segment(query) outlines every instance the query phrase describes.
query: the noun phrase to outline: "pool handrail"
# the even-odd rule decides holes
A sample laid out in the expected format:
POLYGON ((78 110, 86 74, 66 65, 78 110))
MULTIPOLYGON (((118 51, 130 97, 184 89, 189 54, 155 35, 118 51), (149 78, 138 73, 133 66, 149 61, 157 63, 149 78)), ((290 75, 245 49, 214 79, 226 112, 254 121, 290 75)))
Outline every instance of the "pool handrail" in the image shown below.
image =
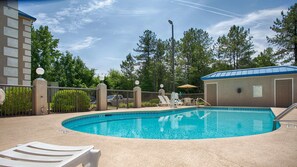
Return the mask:
POLYGON ((276 123, 280 121, 281 117, 282 118, 294 109, 297 108, 297 103, 294 103, 291 105, 277 116, 274 118, 273 125, 273 130, 276 130, 276 123))
POLYGON ((210 106, 211 106, 211 104, 202 98, 197 98, 197 104, 199 108, 199 100, 201 100, 206 104, 210 106))

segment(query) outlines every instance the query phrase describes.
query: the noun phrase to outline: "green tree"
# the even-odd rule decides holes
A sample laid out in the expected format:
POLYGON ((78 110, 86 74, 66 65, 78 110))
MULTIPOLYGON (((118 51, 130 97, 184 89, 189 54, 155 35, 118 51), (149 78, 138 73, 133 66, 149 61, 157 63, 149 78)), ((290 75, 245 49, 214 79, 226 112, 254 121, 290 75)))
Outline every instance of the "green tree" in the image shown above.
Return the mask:
POLYGON ((127 79, 121 72, 117 70, 111 69, 108 73, 108 74, 105 80, 106 80, 107 84, 110 89, 123 90, 128 90, 126 89, 130 86, 128 84, 127 79))
POLYGON ((38 77, 35 71, 40 65, 45 71, 43 78, 50 82, 53 81, 59 82, 59 86, 78 87, 93 87, 97 85, 99 81, 95 75, 95 69, 89 69, 85 64, 80 57, 74 57, 71 53, 67 51, 64 55, 58 50, 58 46, 59 40, 53 38, 53 36, 49 30, 47 26, 40 26, 39 29, 32 28, 32 56, 31 77, 32 81, 38 77))
POLYGON ((181 40, 179 48, 180 54, 178 57, 178 66, 180 69, 178 76, 180 84, 184 84, 187 83, 197 85, 201 89, 203 84, 200 78, 210 72, 209 63, 210 65, 213 55, 213 53, 211 48, 213 41, 206 31, 204 31, 201 29, 192 28, 184 32, 184 36, 181 40))
POLYGON ((34 29, 34 27, 32 27, 31 36, 32 34, 32 54, 31 75, 31 79, 32 81, 38 77, 38 76, 35 71, 40 65, 45 71, 45 75, 44 73, 43 78, 49 81, 53 81, 53 76, 56 73, 54 68, 53 67, 54 62, 62 55, 58 49, 58 45, 59 41, 58 39, 54 39, 52 34, 48 31, 48 26, 40 26, 39 29, 34 29))
POLYGON ((215 59, 213 59, 213 62, 211 66, 212 68, 212 72, 220 71, 231 70, 232 68, 232 66, 228 64, 225 60, 215 59))
POLYGON ((139 65, 139 69, 137 71, 141 86, 142 86, 143 90, 153 90, 153 86, 155 83, 155 77, 153 77, 155 71, 155 66, 152 67, 152 57, 154 56, 156 49, 156 41, 157 43, 156 35, 155 33, 149 30, 145 30, 142 36, 138 37, 140 38, 136 49, 133 50, 138 53, 140 54, 136 56, 135 57, 137 61, 136 63, 139 65), (152 71, 151 69, 153 69, 153 73, 152 71))
POLYGON ((246 68, 251 66, 251 57, 255 52, 253 48, 253 44, 251 40, 252 38, 253 37, 249 35, 249 30, 244 30, 244 28, 242 27, 237 26, 233 25, 230 29, 227 35, 224 35, 218 38, 217 43, 217 51, 219 55, 218 56, 222 59, 227 60, 234 70, 235 69, 242 68, 246 68))
POLYGON ((126 56, 126 60, 121 63, 120 65, 122 73, 127 79, 129 87, 129 89, 132 89, 134 84, 135 79, 136 81, 135 70, 135 60, 131 54, 130 53, 126 56))
POLYGON ((297 65, 297 3, 294 4, 294 5, 289 8, 286 14, 282 11, 281 14, 282 18, 280 19, 277 18, 274 22, 274 24, 271 28, 276 34, 275 36, 271 38, 267 37, 268 42, 270 43, 278 46, 278 49, 276 53, 279 57, 284 63, 292 62, 293 60, 293 64, 297 65))
POLYGON ((273 49, 270 47, 266 49, 262 52, 260 52, 260 54, 256 57, 253 59, 253 64, 254 62, 255 67, 262 67, 269 66, 273 66, 277 65, 276 58, 275 59, 275 54, 273 53, 273 49))
POLYGON ((79 56, 78 56, 74 58, 74 62, 75 66, 74 67, 74 71, 76 71, 75 76, 75 81, 74 85, 80 87, 93 87, 97 85, 98 83, 94 82, 97 81, 94 79, 98 77, 94 77, 95 75, 95 69, 89 69, 82 60, 79 56))
POLYGON ((160 39, 158 39, 156 45, 156 50, 154 58, 154 65, 155 69, 154 74, 155 79, 154 89, 152 90, 157 90, 160 84, 164 84, 165 83, 166 71, 165 56, 166 46, 165 42, 160 39))
MULTIPOLYGON (((172 38, 169 39, 163 42, 165 47, 165 55, 164 55, 162 64, 164 65, 163 78, 163 84, 165 85, 164 89, 167 91, 173 91, 173 85, 174 87, 173 80, 173 65, 172 46, 172 38)), ((174 42, 174 62, 175 72, 176 81, 178 81, 178 75, 179 71, 177 59, 179 56, 180 52, 179 48, 180 42, 176 40, 174 42)), ((176 84, 175 85, 176 87, 176 84)))
POLYGON ((56 62, 55 60, 54 66, 56 71, 56 75, 53 75, 53 80, 59 82, 60 87, 61 86, 74 87, 95 87, 99 82, 98 78, 96 77, 95 76, 95 69, 89 69, 81 59, 80 57, 74 57, 70 52, 66 51, 66 53, 61 56, 56 62))

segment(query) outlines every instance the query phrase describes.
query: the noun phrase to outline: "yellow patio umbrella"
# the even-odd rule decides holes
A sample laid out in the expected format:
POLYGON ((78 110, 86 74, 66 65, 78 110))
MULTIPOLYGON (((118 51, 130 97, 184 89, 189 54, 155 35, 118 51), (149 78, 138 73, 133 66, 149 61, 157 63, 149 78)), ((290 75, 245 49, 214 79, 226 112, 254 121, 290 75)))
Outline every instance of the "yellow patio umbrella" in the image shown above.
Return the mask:
POLYGON ((179 86, 178 87, 178 88, 187 89, 187 93, 189 93, 188 89, 194 88, 198 88, 196 87, 198 86, 187 84, 179 86))
POLYGON ((193 88, 197 88, 197 86, 188 84, 183 85, 177 87, 179 88, 188 89, 193 88))

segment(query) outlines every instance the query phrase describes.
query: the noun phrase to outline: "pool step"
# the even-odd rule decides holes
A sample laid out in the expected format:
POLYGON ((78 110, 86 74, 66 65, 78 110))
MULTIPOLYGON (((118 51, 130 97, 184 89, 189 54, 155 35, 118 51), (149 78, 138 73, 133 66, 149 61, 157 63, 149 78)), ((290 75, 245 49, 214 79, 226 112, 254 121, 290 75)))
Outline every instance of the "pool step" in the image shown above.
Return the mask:
POLYGON ((297 130, 297 120, 282 120, 280 121, 284 126, 285 124, 286 128, 296 128, 297 130))
POLYGON ((289 123, 287 125, 286 123, 286 128, 296 128, 297 130, 297 124, 293 124, 289 123))

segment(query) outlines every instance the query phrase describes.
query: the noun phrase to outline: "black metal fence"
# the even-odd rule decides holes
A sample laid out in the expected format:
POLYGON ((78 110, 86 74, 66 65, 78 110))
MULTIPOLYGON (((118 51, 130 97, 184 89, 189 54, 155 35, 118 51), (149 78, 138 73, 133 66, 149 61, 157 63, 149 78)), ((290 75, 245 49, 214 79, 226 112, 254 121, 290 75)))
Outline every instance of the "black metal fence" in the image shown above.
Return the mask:
MULTIPOLYGON (((47 95, 48 109, 49 113, 81 112, 84 111, 96 110, 96 106, 97 97, 96 88, 83 88, 63 87, 59 87, 49 86, 47 90, 48 91, 47 95)), ((33 115, 33 86, 8 85, 0 84, 0 88, 4 90, 6 95, 6 99, 3 105, 0 105, 0 117, 12 116, 33 115)), ((134 108, 134 94, 133 90, 115 90, 107 89, 107 99, 108 109, 129 108, 134 108)), ((141 91, 142 107, 153 107, 158 106, 159 102, 158 96, 159 92, 155 92, 141 91)), ((192 93, 190 94, 179 94, 179 99, 188 98, 195 99, 199 98, 203 98, 204 94, 202 93, 192 93)), ((165 93, 170 99, 171 93, 165 93)))
POLYGON ((108 109, 128 108, 133 108, 134 106, 134 98, 133 91, 131 90, 114 90, 108 89, 107 92, 107 101, 108 109))
POLYGON ((185 98, 191 98, 195 99, 200 98, 204 98, 204 93, 191 93, 187 94, 179 94, 179 97, 180 99, 185 98))
POLYGON ((158 95, 160 94, 157 92, 142 91, 141 93, 142 99, 141 97, 142 101, 142 107, 154 107, 158 106, 159 102, 158 95))
POLYGON ((2 117, 31 115, 33 115, 33 111, 32 96, 33 87, 31 86, 10 85, 6 85, 0 84, 0 88, 3 89, 6 95, 6 98, 3 104, 4 105, 0 105, 0 116, 2 117))
POLYGON ((83 88, 63 87, 48 87, 48 98, 47 96, 48 102, 48 111, 53 113, 70 112, 78 112, 94 110, 96 109, 96 88, 83 88))

